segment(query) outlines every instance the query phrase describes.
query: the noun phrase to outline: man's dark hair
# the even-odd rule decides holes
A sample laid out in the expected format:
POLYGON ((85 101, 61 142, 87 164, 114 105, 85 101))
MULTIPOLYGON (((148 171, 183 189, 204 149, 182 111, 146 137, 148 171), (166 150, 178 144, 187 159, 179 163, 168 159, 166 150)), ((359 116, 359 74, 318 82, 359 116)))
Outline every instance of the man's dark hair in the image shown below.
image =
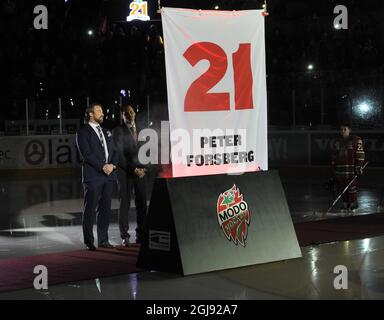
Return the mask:
POLYGON ((128 107, 129 107, 133 108, 131 104, 122 104, 120 107, 120 112, 123 113, 124 111, 128 109, 128 107))
POLYGON ((351 129, 351 124, 348 122, 342 122, 340 125, 340 127, 347 127, 351 129))
POLYGON ((97 106, 103 107, 102 106, 100 103, 94 102, 92 103, 85 109, 84 122, 86 125, 89 121, 90 119, 90 113, 93 112, 94 112, 94 108, 97 106))

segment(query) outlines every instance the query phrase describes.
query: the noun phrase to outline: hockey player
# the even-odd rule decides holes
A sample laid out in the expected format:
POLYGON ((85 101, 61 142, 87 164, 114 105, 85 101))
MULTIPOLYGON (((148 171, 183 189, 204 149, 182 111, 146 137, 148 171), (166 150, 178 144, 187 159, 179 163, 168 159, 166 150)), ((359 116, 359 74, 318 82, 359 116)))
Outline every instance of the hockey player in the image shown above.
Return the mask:
MULTIPOLYGON (((365 154, 362 140, 359 136, 351 135, 351 126, 347 123, 345 123, 340 126, 340 132, 341 136, 339 140, 335 143, 332 164, 334 171, 336 183, 339 191, 341 192, 351 181, 355 175, 363 175, 363 166, 365 159, 365 154)), ((354 211, 358 208, 357 195, 357 184, 355 180, 344 194, 342 198, 343 203, 341 208, 343 211, 348 210, 354 211)))

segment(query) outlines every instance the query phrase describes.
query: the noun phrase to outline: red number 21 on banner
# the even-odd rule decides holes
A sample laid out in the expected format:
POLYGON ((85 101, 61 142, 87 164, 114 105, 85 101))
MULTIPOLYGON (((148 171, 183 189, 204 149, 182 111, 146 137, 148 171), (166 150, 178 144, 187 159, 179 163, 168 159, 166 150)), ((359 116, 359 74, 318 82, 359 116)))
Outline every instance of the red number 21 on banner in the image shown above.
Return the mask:
MULTIPOLYGON (((210 42, 199 42, 193 44, 185 51, 183 55, 188 62, 194 67, 200 60, 208 60, 210 64, 209 69, 192 83, 187 91, 184 102, 184 111, 188 112, 207 111, 223 111, 230 110, 230 95, 228 92, 218 93, 208 93, 208 91, 220 81, 226 73, 228 65, 227 56, 223 49, 217 44, 210 42)), ((250 58, 251 47, 251 43, 240 43, 237 51, 232 54, 234 79, 235 105, 235 110, 248 109, 253 109, 253 100, 252 91, 253 81, 250 58)))

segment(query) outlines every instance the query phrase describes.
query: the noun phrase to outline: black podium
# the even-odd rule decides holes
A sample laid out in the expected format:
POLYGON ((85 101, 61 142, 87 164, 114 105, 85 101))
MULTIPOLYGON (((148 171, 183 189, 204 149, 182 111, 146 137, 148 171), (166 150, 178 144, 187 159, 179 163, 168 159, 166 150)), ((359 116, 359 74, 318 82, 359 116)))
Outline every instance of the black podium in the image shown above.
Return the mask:
POLYGON ((245 173, 241 175, 215 175, 165 179, 161 178, 156 180, 153 190, 146 223, 144 239, 140 250, 137 265, 138 267, 161 271, 178 273, 186 275, 270 262, 301 257, 301 251, 298 243, 280 179, 277 171, 245 173))

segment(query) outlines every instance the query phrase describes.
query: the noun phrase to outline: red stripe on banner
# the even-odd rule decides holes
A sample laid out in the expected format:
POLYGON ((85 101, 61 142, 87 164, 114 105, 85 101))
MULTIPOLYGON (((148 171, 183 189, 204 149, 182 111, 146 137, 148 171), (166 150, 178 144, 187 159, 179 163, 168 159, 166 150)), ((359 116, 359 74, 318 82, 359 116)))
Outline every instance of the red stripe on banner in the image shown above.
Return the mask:
POLYGON ((251 43, 241 43, 237 52, 233 53, 233 67, 234 71, 235 93, 235 105, 237 110, 244 109, 253 109, 253 96, 252 91, 253 85, 253 81, 251 65, 251 43))

